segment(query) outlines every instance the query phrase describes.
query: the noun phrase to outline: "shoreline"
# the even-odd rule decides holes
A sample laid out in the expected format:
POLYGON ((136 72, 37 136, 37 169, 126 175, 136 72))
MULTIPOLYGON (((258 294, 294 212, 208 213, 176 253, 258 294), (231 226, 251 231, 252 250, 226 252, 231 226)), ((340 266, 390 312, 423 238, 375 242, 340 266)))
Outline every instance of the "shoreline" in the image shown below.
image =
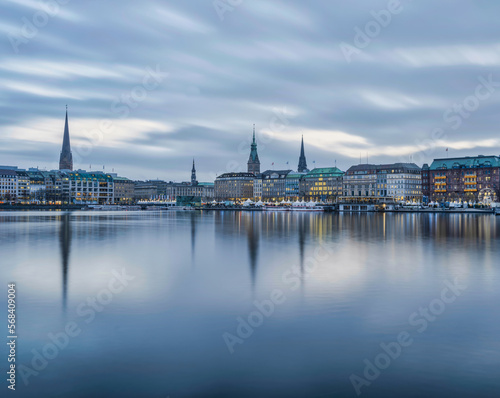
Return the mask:
MULTIPOLYGON (((247 212, 263 212, 310 213, 333 213, 350 214, 373 213, 406 213, 449 214, 485 214, 500 215, 495 209, 475 209, 471 208, 467 209, 404 209, 386 210, 344 211, 340 211, 329 207, 322 211, 304 211, 277 209, 275 210, 271 209, 251 208, 240 207, 236 208, 202 208, 186 209, 173 207, 168 209, 158 206, 157 210, 170 211, 203 211, 207 212, 216 211, 227 211, 236 212, 240 211, 247 212)), ((115 211, 135 211, 156 210, 154 207, 137 209, 137 206, 130 206, 130 209, 125 208, 115 209, 111 208, 93 209, 86 206, 76 205, 9 205, 0 205, 0 212, 5 211, 7 212, 14 211, 83 211, 88 212, 115 211)))

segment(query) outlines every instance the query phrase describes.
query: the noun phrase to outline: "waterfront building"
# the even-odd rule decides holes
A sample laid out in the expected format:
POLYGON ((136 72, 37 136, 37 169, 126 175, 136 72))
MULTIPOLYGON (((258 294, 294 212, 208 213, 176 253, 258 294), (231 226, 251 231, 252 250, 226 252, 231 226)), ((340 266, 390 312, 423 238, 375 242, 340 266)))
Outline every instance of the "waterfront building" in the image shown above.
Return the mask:
POLYGON ((428 164, 427 163, 423 165, 421 173, 422 185, 423 202, 425 203, 429 203, 430 199, 430 168, 428 164))
POLYGON ((112 176, 114 188, 114 204, 131 204, 134 200, 135 186, 134 181, 124 177, 112 176))
POLYGON ((72 172, 62 172, 62 201, 77 204, 110 204, 114 203, 114 191, 113 176, 100 172, 88 172, 84 170, 79 170, 72 172))
POLYGON ((500 157, 496 156, 485 156, 481 155, 476 157, 446 158, 442 159, 435 159, 429 168, 428 173, 428 180, 429 200, 436 202, 454 201, 483 202, 497 202, 500 196, 500 157))
POLYGON ((147 180, 144 184, 156 187, 156 191, 153 197, 158 196, 158 197, 162 197, 166 195, 167 193, 167 187, 169 183, 163 180, 156 179, 152 180, 147 180))
POLYGON ((73 171, 73 162, 71 149, 70 144, 69 130, 68 123, 68 118, 67 105, 66 108, 66 112, 64 132, 63 139, 62 149, 60 155, 59 170, 66 170, 73 171))
POLYGON ((189 182, 180 182, 182 183, 169 182, 166 186, 165 195, 164 197, 168 199, 175 200, 178 196, 193 197, 198 197, 202 199, 200 200, 206 201, 210 200, 214 198, 214 183, 198 182, 194 185, 189 182))
POLYGON ((253 195, 254 201, 258 201, 262 199, 263 178, 263 177, 260 173, 256 175, 255 176, 253 184, 253 195))
POLYGON ((246 172, 228 172, 230 173, 225 173, 217 177, 214 184, 215 186, 215 198, 218 200, 242 200, 251 199, 254 197, 253 190, 255 176, 254 173, 246 172))
POLYGON ((267 201, 271 200, 276 201, 280 201, 285 200, 286 196, 286 178, 288 174, 292 172, 292 170, 267 170, 262 173, 262 196, 263 200, 267 201))
POLYGON ((134 201, 149 200, 154 198, 158 196, 158 187, 150 182, 151 181, 146 182, 142 181, 134 181, 134 201))
POLYGON ((421 170, 415 163, 397 163, 381 165, 363 164, 350 167, 343 177, 344 193, 344 200, 371 201, 376 201, 389 198, 399 202, 422 202, 422 189, 421 170))
MULTIPOLYGON (((61 204, 63 195, 62 188, 62 172, 55 170, 51 171, 41 171, 39 172, 44 182, 45 191, 43 193, 43 201, 49 204, 61 204)), ((33 178, 30 175, 30 184, 33 178)))
POLYGON ((329 167, 325 168, 316 168, 303 175, 300 181, 301 185, 300 191, 303 198, 308 201, 317 201, 333 203, 340 197, 342 196, 343 190, 343 180, 344 172, 336 167, 329 167))
POLYGON ((247 169, 248 173, 252 173, 252 174, 256 175, 260 173, 260 162, 257 151, 257 146, 255 134, 255 124, 253 127, 253 140, 251 146, 251 150, 247 164, 247 169))
POLYGON ((305 173, 299 173, 291 172, 287 174, 285 181, 285 195, 287 199, 292 201, 296 201, 303 197, 303 192, 301 189, 301 180, 305 173))
POLYGON ((28 177, 30 185, 29 184, 30 191, 29 195, 31 200, 37 203, 41 203, 45 202, 46 198, 46 188, 45 179, 41 172, 35 168, 30 168, 27 172, 28 177))
POLYGON ((18 177, 16 171, 4 169, 0 169, 0 202, 8 202, 17 200, 18 190, 18 177))
POLYGON ((24 203, 29 203, 30 197, 30 179, 28 173, 24 170, 16 170, 17 176, 17 202, 24 203))
POLYGON ((193 159, 190 182, 183 182, 177 183, 171 181, 165 184, 165 189, 159 190, 157 194, 161 197, 172 200, 176 200, 180 196, 188 198, 193 197, 200 201, 206 201, 213 200, 214 196, 214 183, 198 182, 196 175, 195 161, 193 159))
POLYGON ((297 172, 300 173, 306 173, 310 171, 307 169, 307 165, 304 148, 304 142, 303 137, 302 135, 301 145, 301 149, 299 159, 298 167, 297 172))

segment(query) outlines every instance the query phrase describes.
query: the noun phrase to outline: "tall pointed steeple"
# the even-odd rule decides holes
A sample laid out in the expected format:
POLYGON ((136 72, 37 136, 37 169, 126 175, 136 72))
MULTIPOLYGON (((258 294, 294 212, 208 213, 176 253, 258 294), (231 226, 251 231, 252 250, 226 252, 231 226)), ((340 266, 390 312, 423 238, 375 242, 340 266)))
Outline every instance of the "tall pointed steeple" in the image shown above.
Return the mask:
POLYGON ((301 148, 298 166, 298 168, 297 170, 299 173, 308 172, 305 154, 304 149, 304 143, 303 136, 302 134, 301 148))
POLYGON ((260 162, 257 151, 257 146, 255 134, 255 123, 253 126, 253 140, 251 146, 251 150, 248 162, 247 164, 249 173, 258 174, 260 173, 260 162))
POLYGON ((195 162, 193 157, 193 162, 191 176, 191 185, 198 185, 198 181, 196 179, 196 175, 195 162))
POLYGON ((59 169, 62 170, 73 170, 73 162, 70 144, 69 130, 68 123, 68 117, 67 104, 66 106, 66 114, 63 141, 62 149, 60 154, 59 169))

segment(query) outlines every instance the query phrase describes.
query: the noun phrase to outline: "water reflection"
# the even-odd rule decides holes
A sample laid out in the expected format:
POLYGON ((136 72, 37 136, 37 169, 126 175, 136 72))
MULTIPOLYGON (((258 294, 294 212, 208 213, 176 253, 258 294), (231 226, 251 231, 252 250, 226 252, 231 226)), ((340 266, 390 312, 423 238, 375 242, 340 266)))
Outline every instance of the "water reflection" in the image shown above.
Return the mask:
POLYGON ((301 275, 301 279, 303 282, 304 274, 304 265, 305 245, 305 241, 307 234, 307 224, 305 220, 305 214, 301 214, 297 216, 299 217, 298 225, 298 231, 299 249, 300 269, 301 275))
POLYGON ((82 391, 71 396, 91 396, 97 387, 107 386, 101 396, 223 396, 224 392, 209 394, 209 390, 232 391, 226 396, 327 396, 332 390, 339 396, 355 396, 348 378, 353 373, 363 373, 363 360, 378 353, 381 342, 389 342, 408 327, 408 315, 440 296, 444 280, 452 281, 457 274, 464 277, 469 288, 398 360, 362 396, 382 396, 395 388, 394 379, 400 382, 399 396, 430 396, 439 388, 444 388, 443 396, 459 397, 453 385, 464 382, 471 391, 497 386, 498 341, 499 321, 494 315, 499 299, 500 270, 498 266, 500 218, 492 216, 405 214, 317 214, 210 212, 169 212, 159 214, 154 212, 43 214, 0 214, 0 252, 10 267, 3 267, 4 278, 24 285, 24 322, 40 326, 26 331, 19 354, 23 364, 32 360, 31 349, 39 349, 47 340, 47 333, 61 330, 54 322, 66 308, 69 318, 75 314, 73 305, 104 290, 113 269, 125 269, 136 279, 106 307, 81 335, 26 389, 28 396, 69 396, 68 390, 82 391), (236 333, 236 316, 245 318, 256 308, 254 303, 268 300, 273 289, 281 289, 287 298, 231 356, 221 337, 226 332, 236 333), (334 247, 334 255, 310 271, 308 261, 320 244, 334 247), (282 282, 282 274, 291 268, 303 280, 300 290, 282 282), (137 363, 147 366, 137 379, 137 363), (215 381, 223 380, 220 389, 215 381))
POLYGON ((191 240, 191 255, 192 265, 194 266, 195 253, 196 239, 196 231, 197 215, 192 212, 190 214, 191 240))
POLYGON ((251 279, 252 289, 254 289, 256 280, 257 266, 259 243, 259 234, 260 228, 259 224, 256 220, 256 216, 252 213, 245 217, 247 226, 246 226, 248 246, 249 262, 251 279))
POLYGON ((62 215, 60 220, 59 237, 61 255, 62 277, 62 301, 63 311, 66 312, 67 306, 67 295, 68 279, 69 259, 70 255, 72 234, 71 227, 71 217, 70 213, 66 213, 62 215))

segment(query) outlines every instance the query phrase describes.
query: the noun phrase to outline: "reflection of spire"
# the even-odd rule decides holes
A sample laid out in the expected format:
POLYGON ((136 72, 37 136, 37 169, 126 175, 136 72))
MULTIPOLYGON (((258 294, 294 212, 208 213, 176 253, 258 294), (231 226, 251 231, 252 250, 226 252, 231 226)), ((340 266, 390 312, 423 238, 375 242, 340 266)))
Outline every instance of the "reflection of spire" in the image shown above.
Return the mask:
POLYGON ((248 242, 249 258, 250 268, 252 283, 252 289, 255 285, 256 275, 257 266, 258 250, 259 237, 258 230, 255 224, 254 220, 254 216, 255 215, 251 214, 247 226, 248 242))
POLYGON ((69 260, 71 241, 71 235, 70 214, 66 212, 61 218, 61 222, 59 234, 61 252, 62 264, 62 291, 63 295, 62 300, 63 306, 63 310, 66 311, 67 303, 67 284, 69 260))
POLYGON ((192 260, 194 263, 195 248, 196 228, 195 212, 190 212, 191 220, 191 254, 192 260))
POLYGON ((299 214, 299 223, 298 227, 299 243, 300 268, 301 274, 301 278, 303 281, 304 273, 304 249, 305 245, 306 229, 306 223, 304 219, 304 214, 299 214))

